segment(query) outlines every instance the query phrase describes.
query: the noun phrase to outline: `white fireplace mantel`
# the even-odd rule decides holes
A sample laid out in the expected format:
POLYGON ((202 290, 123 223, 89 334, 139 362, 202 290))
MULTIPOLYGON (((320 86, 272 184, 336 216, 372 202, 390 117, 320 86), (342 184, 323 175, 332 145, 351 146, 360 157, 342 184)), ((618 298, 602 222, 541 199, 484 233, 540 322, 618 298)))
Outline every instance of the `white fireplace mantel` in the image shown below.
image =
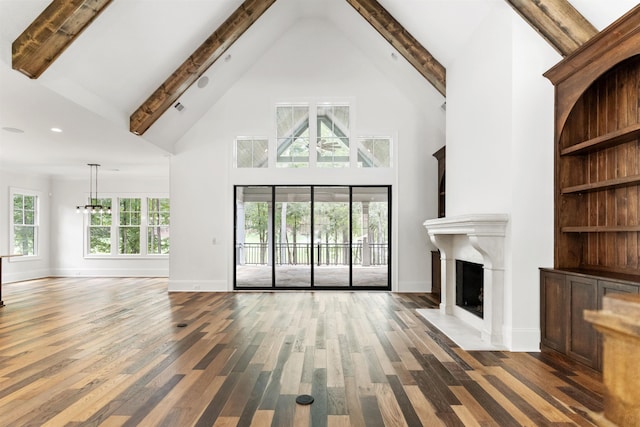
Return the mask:
POLYGON ((441 301, 440 310, 442 314, 454 316, 476 328, 480 329, 482 339, 494 345, 503 346, 504 314, 504 250, 506 229, 509 218, 507 214, 470 214, 460 216, 439 218, 425 221, 424 225, 431 241, 441 252, 441 301), (482 255, 484 274, 484 316, 481 320, 455 305, 455 271, 454 246, 456 241, 454 236, 467 236, 470 245, 482 255))

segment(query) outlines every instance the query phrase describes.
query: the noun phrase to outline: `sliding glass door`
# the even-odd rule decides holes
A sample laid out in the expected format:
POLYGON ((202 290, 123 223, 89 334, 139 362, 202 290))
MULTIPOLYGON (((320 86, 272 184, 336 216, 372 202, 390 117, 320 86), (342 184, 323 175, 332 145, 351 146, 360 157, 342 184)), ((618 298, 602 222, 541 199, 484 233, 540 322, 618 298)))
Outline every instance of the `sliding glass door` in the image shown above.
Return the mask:
POLYGON ((318 287, 348 287, 350 283, 350 225, 349 208, 350 204, 349 187, 314 187, 314 264, 313 268, 314 274, 314 285, 318 287))
POLYGON ((241 289, 390 289, 390 186, 235 186, 235 219, 234 288, 241 289))
POLYGON ((276 258, 275 273, 275 287, 307 288, 311 286, 311 270, 309 266, 311 258, 310 236, 311 230, 311 187, 275 187, 275 243, 276 258))
POLYGON ((390 241, 389 236, 389 189, 385 187, 353 187, 352 192, 352 245, 354 249, 352 253, 353 279, 351 284, 355 287, 387 286, 389 282, 390 241))

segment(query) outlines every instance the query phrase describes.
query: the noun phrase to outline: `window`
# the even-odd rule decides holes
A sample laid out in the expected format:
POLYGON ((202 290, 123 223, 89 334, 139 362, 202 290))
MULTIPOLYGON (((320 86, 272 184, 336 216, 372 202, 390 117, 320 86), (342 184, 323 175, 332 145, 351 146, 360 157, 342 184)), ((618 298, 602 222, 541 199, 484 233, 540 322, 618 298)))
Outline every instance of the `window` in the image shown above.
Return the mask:
POLYGON ((141 198, 120 198, 119 203, 118 254, 140 254, 140 238, 141 218, 142 214, 141 209, 141 198))
MULTIPOLYGON (((90 254, 111 254, 111 236, 112 214, 104 212, 103 213, 97 212, 95 213, 89 213, 89 225, 87 231, 88 235, 89 249, 90 254)), ((97 199, 97 204, 104 206, 111 206, 111 199, 97 199)))
POLYGON ((170 219, 169 198, 148 198, 147 214, 147 254, 169 254, 169 227, 170 219))
POLYGON ((321 104, 317 108, 317 137, 316 141, 317 167, 349 167, 350 163, 349 132, 349 105, 344 105, 321 104))
POLYGON ((264 168, 268 167, 268 139, 264 138, 260 139, 256 138, 247 138, 244 137, 236 139, 236 168, 264 168))
POLYGON ((277 167, 294 168, 309 167, 309 144, 310 140, 309 123, 309 105, 279 105, 276 107, 277 143, 277 167))
POLYGON ((360 138, 358 145, 358 167, 365 168, 386 168, 391 167, 391 139, 387 137, 372 137, 370 138, 360 138))
POLYGON ((12 217, 11 238, 13 245, 12 253, 27 256, 38 256, 38 197, 36 193, 20 190, 11 190, 12 217))
POLYGON ((85 257, 126 257, 167 256, 170 251, 170 198, 153 195, 139 197, 111 197, 98 199, 98 203, 104 206, 112 206, 111 213, 91 213, 85 214, 86 227, 85 240, 86 244, 85 257))
MULTIPOLYGON (((355 139, 353 145, 351 141, 352 117, 350 104, 343 102, 313 102, 294 104, 276 104, 276 167, 281 168, 347 168, 351 166, 361 168, 393 168, 393 147, 392 138, 387 136, 366 136, 355 139)), ((234 153, 236 168, 269 168, 269 138, 239 137, 235 141, 234 153)))

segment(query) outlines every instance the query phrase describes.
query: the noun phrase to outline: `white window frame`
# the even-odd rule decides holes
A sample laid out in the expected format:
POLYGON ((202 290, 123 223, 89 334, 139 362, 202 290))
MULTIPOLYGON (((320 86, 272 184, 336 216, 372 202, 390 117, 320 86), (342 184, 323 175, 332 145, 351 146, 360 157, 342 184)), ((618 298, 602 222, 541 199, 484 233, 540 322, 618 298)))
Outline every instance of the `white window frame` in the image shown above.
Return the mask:
POLYGON ((393 136, 388 135, 375 134, 377 135, 362 135, 357 137, 356 146, 356 152, 355 157, 356 167, 360 169, 390 169, 394 167, 394 154, 395 142, 393 136), (360 147, 363 140, 372 140, 370 139, 389 140, 389 166, 377 166, 368 168, 358 165, 358 151, 360 147))
POLYGON ((238 169, 262 169, 270 167, 271 146, 270 141, 268 137, 250 136, 237 136, 234 142, 233 151, 234 155, 233 162, 234 167, 238 169), (267 163, 263 166, 255 166, 254 160, 254 156, 252 155, 252 166, 238 166, 238 141, 252 141, 252 152, 255 151, 255 141, 266 141, 267 145, 267 163))
MULTIPOLYGON (((171 203, 169 197, 147 197, 143 200, 145 200, 146 217, 145 222, 145 237, 144 235, 145 250, 148 256, 162 256, 160 255, 168 256, 170 253, 170 232, 171 228, 170 223, 170 205, 171 203), (169 242, 169 252, 165 254, 159 253, 149 253, 149 239, 151 230, 156 227, 165 228, 168 230, 169 242), (153 199, 165 199, 169 200, 169 223, 160 225, 158 224, 150 224, 150 220, 149 203, 153 199)), ((162 214, 163 210, 157 210, 158 214, 162 214)), ((162 242, 162 238, 159 243, 161 246, 162 242)))
MULTIPOLYGON (((351 136, 353 126, 352 119, 352 106, 350 102, 342 101, 322 101, 320 102, 316 102, 312 104, 314 108, 313 116, 315 127, 315 133, 309 137, 313 140, 314 157, 315 167, 318 168, 318 153, 317 146, 318 148, 319 130, 317 129, 318 115, 318 111, 320 107, 329 107, 333 108, 338 107, 347 107, 349 118, 347 125, 348 126, 346 138, 349 148, 349 160, 345 165, 339 166, 330 166, 322 167, 322 169, 336 170, 337 169, 351 168, 354 164, 353 157, 353 139, 351 136)), ((337 137, 341 140, 345 139, 337 137)))
POLYGON ((18 188, 14 187, 10 187, 9 196, 9 214, 10 218, 9 225, 9 245, 12 253, 14 249, 15 229, 15 225, 24 226, 24 224, 15 224, 13 215, 14 213, 14 195, 30 196, 35 197, 34 222, 34 255, 24 255, 17 257, 12 257, 8 259, 11 261, 26 261, 40 259, 40 208, 42 193, 38 191, 18 188))
MULTIPOLYGON (((165 193, 120 193, 116 194, 101 194, 100 199, 111 199, 111 212, 112 217, 110 237, 111 241, 111 250, 110 254, 91 254, 89 246, 89 230, 90 224, 89 213, 83 214, 83 251, 85 259, 168 259, 170 254, 162 254, 148 253, 147 238, 148 240, 148 199, 155 198, 166 198, 171 202, 169 195, 165 193), (141 199, 140 243, 140 253, 136 254, 120 254, 118 244, 120 223, 119 200, 125 198, 129 199, 136 198, 141 199)), ((172 228, 169 224, 169 233, 172 228)))
MULTIPOLYGON (((103 225, 92 225, 90 220, 92 213, 88 212, 89 213, 83 214, 86 222, 85 227, 86 253, 92 257, 105 256, 110 256, 111 251, 113 250, 113 218, 114 218, 112 213, 108 213, 111 217, 111 224, 107 227, 109 228, 110 248, 110 254, 103 253, 90 253, 90 230, 93 228, 106 228, 107 226, 103 225)), ((113 200, 109 197, 102 197, 104 198, 96 199, 100 205, 102 200, 109 200, 108 204, 104 204, 108 207, 113 207, 113 200)), ((96 213, 102 215, 105 213, 96 213)))
POLYGON ((303 101, 305 102, 278 102, 274 104, 273 115, 274 135, 275 146, 272 152, 274 153, 274 167, 280 169, 307 169, 315 167, 315 155, 316 157, 315 142, 316 128, 315 103, 303 101), (278 109, 283 107, 291 107, 289 108, 303 107, 307 108, 308 112, 309 128, 309 140, 307 166, 296 168, 292 168, 288 166, 277 166, 280 164, 286 165, 290 162, 279 162, 278 157, 278 151, 280 143, 280 139, 278 132, 278 123, 277 119, 278 115, 278 109))

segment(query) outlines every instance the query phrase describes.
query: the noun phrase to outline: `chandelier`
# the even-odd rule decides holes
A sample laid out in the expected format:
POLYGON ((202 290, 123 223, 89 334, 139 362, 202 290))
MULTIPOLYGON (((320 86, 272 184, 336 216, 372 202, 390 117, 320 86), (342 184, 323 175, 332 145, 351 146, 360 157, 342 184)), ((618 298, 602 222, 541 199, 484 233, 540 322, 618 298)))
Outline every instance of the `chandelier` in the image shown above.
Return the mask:
POLYGON ((76 212, 79 213, 82 211, 84 213, 111 213, 111 207, 99 204, 98 189, 98 170, 99 164, 87 164, 90 168, 90 191, 89 204, 85 204, 84 206, 76 206, 76 212), (95 190, 95 198, 94 195, 94 188, 95 190))

